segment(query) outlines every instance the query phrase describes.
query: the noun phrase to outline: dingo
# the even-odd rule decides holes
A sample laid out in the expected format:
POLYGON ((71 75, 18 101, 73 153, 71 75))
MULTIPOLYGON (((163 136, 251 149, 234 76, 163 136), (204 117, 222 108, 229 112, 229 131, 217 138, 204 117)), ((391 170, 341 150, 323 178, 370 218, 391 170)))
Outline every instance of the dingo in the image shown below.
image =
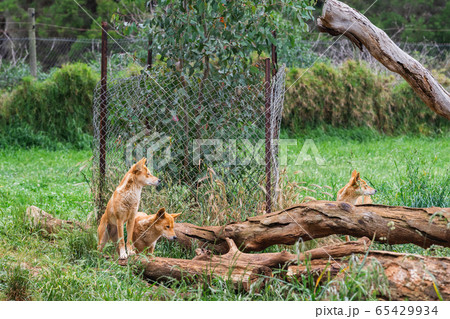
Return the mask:
POLYGON ((139 252, 153 253, 157 241, 162 236, 170 240, 174 240, 177 238, 174 229, 174 220, 182 213, 176 214, 169 214, 165 212, 165 208, 161 208, 156 214, 148 215, 142 212, 138 212, 135 219, 135 225, 133 235, 133 245, 137 250, 139 252))
POLYGON ((143 186, 148 185, 157 185, 161 182, 157 177, 153 176, 145 165, 146 159, 142 158, 139 162, 133 165, 125 175, 108 202, 105 212, 102 217, 98 229, 98 250, 102 251, 109 238, 116 243, 119 241, 118 247, 119 259, 125 259, 130 255, 134 254, 132 243, 132 236, 135 222, 135 218, 139 205, 143 186), (125 251, 124 226, 127 222, 127 242, 125 251))
POLYGON ((337 201, 343 201, 348 202, 354 205, 361 204, 371 204, 372 200, 370 196, 375 194, 376 190, 368 185, 365 181, 360 178, 360 175, 355 169, 352 174, 351 178, 348 184, 338 191, 337 196, 337 201))

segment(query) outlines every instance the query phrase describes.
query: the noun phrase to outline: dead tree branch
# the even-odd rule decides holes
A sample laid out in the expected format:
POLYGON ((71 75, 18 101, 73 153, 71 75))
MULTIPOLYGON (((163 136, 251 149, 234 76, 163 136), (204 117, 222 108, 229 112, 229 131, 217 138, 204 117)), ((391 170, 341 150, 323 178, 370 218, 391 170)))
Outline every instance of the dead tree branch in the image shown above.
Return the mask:
POLYGON ((402 50, 389 38, 385 32, 374 25, 363 15, 342 2, 335 0, 327 0, 323 8, 322 16, 318 18, 317 23, 319 31, 327 33, 333 36, 344 35, 354 43, 361 51, 364 45, 371 55, 391 71, 400 74, 409 84, 431 110, 440 115, 450 120, 450 94, 436 80, 429 71, 416 60, 402 50))

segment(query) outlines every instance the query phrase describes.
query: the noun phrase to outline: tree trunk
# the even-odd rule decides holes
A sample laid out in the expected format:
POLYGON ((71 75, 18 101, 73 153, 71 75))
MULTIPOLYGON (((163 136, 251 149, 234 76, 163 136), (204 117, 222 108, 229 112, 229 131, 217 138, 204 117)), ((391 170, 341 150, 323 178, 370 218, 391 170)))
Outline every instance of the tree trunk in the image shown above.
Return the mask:
POLYGON ((448 222, 450 218, 450 208, 416 208, 376 205, 369 204, 356 206, 343 202, 313 201, 268 214, 251 217, 242 222, 235 222, 221 227, 217 226, 201 227, 185 223, 175 224, 175 230, 179 241, 186 246, 190 246, 192 240, 198 240, 207 244, 218 252, 225 253, 228 249, 224 238, 231 238, 241 250, 248 252, 253 251, 259 251, 276 244, 294 245, 300 238, 304 241, 328 236, 334 234, 351 235, 357 237, 368 237, 384 243, 393 244, 412 243, 426 248, 434 244, 450 247, 450 231, 448 222))
POLYGON ((285 251, 274 253, 250 254, 242 253, 231 239, 226 239, 229 249, 228 253, 219 256, 211 254, 211 251, 200 249, 196 250, 197 256, 190 260, 156 257, 152 256, 144 257, 136 257, 133 261, 141 264, 144 268, 144 276, 149 279, 156 280, 162 280, 172 278, 179 280, 183 278, 199 280, 210 279, 213 275, 224 280, 231 280, 235 288, 242 286, 246 291, 250 290, 253 285, 255 289, 260 289, 272 275, 271 268, 275 268, 305 260, 307 258, 336 258, 350 255, 354 253, 365 253, 371 244, 367 237, 355 242, 351 242, 314 249, 298 255, 295 255, 285 251))
MULTIPOLYGON (((380 264, 383 268, 389 284, 389 290, 390 296, 379 296, 386 299, 399 300, 440 300, 438 299, 450 300, 450 258, 446 257, 427 257, 418 255, 379 251, 371 251, 364 263, 364 268, 370 267, 373 261, 380 264)), ((304 265, 289 266, 287 274, 288 278, 312 274, 317 277, 325 271, 330 272, 332 276, 339 273, 338 277, 344 275, 344 269, 349 266, 347 261, 330 261, 321 259, 322 260, 312 260, 308 267, 304 265)), ((364 256, 360 256, 358 261, 363 262, 364 256)))
POLYGON ((440 115, 450 120, 450 95, 436 80, 429 71, 416 60, 403 51, 389 38, 385 32, 375 26, 363 15, 342 2, 335 0, 327 0, 323 8, 322 16, 317 19, 318 30, 335 36, 343 34, 362 50, 363 46, 367 48, 371 55, 391 71, 400 74, 409 84, 431 110, 440 115))

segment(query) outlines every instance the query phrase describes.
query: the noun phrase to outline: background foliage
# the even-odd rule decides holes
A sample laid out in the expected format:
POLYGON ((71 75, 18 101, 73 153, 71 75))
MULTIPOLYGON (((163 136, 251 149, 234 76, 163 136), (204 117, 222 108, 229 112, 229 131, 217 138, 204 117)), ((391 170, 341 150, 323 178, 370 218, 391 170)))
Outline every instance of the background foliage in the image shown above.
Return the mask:
POLYGON ((57 70, 49 77, 43 81, 36 80, 31 77, 24 77, 20 85, 12 91, 3 93, 0 105, 0 119, 2 134, 0 144, 16 144, 27 146, 44 143, 51 145, 53 141, 69 143, 76 147, 85 147, 89 145, 90 135, 92 131, 92 98, 94 88, 99 78, 93 70, 85 64, 78 63, 71 65, 67 65, 57 70), (36 140, 36 136, 41 137, 36 140))

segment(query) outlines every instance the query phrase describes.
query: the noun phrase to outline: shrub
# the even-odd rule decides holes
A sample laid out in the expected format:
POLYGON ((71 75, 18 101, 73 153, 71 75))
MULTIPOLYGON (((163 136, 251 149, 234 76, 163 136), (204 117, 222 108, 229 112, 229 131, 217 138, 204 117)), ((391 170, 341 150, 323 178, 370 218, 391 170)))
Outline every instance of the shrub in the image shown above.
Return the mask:
POLYGON ((72 144, 77 147, 82 147, 88 145, 89 137, 92 131, 92 105, 93 91, 98 79, 97 75, 86 65, 81 63, 66 65, 56 71, 47 79, 41 82, 29 77, 25 77, 20 85, 10 93, 6 93, 0 106, 1 111, 0 115, 5 132, 3 143, 12 143, 27 146, 34 143, 35 136, 44 136, 48 139, 72 144), (24 131, 30 131, 31 134, 20 134, 24 131))
MULTIPOLYGON (((350 60, 338 67, 323 63, 316 63, 307 73, 302 69, 291 69, 287 77, 287 87, 291 87, 286 93, 283 126, 294 131, 325 125, 344 128, 357 127, 369 127, 384 133, 398 133, 413 132, 429 134, 434 131, 445 130, 449 128, 448 121, 430 110, 405 81, 398 82, 393 76, 380 75, 372 72, 365 64, 350 60)), ((443 85, 448 85, 449 80, 441 73, 438 78, 443 85)))

